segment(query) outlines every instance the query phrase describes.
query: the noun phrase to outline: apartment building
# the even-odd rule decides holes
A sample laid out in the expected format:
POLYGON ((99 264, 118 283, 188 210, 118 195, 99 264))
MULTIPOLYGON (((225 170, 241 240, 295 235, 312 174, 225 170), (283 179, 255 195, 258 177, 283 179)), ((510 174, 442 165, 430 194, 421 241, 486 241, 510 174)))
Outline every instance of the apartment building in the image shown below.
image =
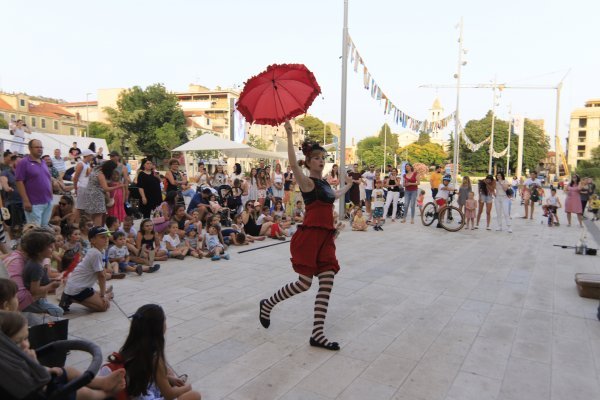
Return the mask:
POLYGON ((569 135, 567 141, 567 162, 571 170, 576 169, 577 163, 581 160, 587 160, 591 158, 591 151, 600 145, 600 99, 592 99, 585 102, 584 108, 578 108, 572 111, 570 119, 569 135))

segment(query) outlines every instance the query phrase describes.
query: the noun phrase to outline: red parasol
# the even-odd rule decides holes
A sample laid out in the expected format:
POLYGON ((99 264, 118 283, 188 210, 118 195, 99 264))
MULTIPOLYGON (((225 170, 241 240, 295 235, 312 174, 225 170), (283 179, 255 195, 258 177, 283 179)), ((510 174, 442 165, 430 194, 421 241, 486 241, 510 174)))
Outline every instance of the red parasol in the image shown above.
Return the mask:
POLYGON ((302 64, 273 64, 260 74, 249 79, 246 83, 237 103, 237 108, 248 122, 266 125, 277 126, 294 117, 307 112, 308 108, 321 91, 313 73, 302 64))

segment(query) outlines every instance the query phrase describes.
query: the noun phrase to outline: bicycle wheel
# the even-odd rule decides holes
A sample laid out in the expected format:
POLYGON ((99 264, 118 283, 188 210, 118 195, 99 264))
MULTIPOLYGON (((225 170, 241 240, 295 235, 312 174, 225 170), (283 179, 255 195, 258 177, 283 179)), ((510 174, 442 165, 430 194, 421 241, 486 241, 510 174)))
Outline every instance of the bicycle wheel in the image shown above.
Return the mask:
POLYGON ((458 230, 462 229, 465 223, 463 214, 458 207, 452 206, 447 206, 441 210, 439 218, 440 218, 440 225, 448 231, 453 232, 460 231, 458 230))
POLYGON ((421 217, 422 222, 424 226, 429 226, 433 223, 436 218, 436 207, 434 203, 433 202, 429 202, 424 206, 423 211, 421 217))

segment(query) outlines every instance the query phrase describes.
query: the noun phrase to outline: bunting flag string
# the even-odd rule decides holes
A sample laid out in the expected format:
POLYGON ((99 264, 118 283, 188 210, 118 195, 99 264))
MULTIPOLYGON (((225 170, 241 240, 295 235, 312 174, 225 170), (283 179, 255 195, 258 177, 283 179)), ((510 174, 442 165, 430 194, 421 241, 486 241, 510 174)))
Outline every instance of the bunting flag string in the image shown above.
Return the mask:
POLYGON ((433 131, 439 131, 445 129, 454 118, 455 113, 453 112, 444 118, 437 121, 419 120, 409 115, 396 106, 382 90, 371 74, 350 36, 348 35, 349 58, 355 73, 357 73, 362 65, 363 79, 364 90, 370 90, 371 97, 379 102, 384 101, 384 115, 393 115, 393 119, 394 123, 404 128, 408 128, 414 131, 430 133, 433 131))
MULTIPOLYGON (((491 135, 486 137, 482 142, 475 144, 470 139, 466 134, 466 133, 459 121, 460 134, 463 141, 469 150, 473 152, 477 151, 483 146, 491 141, 491 135)), ((508 145, 504 150, 500 152, 492 151, 492 158, 502 158, 507 154, 508 150, 508 145)))

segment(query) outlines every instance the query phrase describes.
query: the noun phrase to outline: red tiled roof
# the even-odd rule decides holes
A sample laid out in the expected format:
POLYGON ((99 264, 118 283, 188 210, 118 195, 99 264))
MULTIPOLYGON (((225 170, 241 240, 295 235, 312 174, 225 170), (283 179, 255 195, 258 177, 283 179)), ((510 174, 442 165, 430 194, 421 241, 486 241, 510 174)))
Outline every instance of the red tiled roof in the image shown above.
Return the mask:
POLYGON ((67 111, 59 105, 50 103, 41 103, 37 105, 29 104, 29 111, 30 113, 42 115, 55 118, 60 116, 75 117, 75 115, 67 111))
POLYGON ((75 107, 88 106, 86 105, 93 106, 97 106, 99 102, 95 101, 81 101, 83 102, 78 102, 62 103, 58 104, 62 107, 75 107))
POLYGON ((5 101, 1 98, 0 99, 0 109, 3 110, 7 110, 14 111, 13 107, 12 107, 5 101))

